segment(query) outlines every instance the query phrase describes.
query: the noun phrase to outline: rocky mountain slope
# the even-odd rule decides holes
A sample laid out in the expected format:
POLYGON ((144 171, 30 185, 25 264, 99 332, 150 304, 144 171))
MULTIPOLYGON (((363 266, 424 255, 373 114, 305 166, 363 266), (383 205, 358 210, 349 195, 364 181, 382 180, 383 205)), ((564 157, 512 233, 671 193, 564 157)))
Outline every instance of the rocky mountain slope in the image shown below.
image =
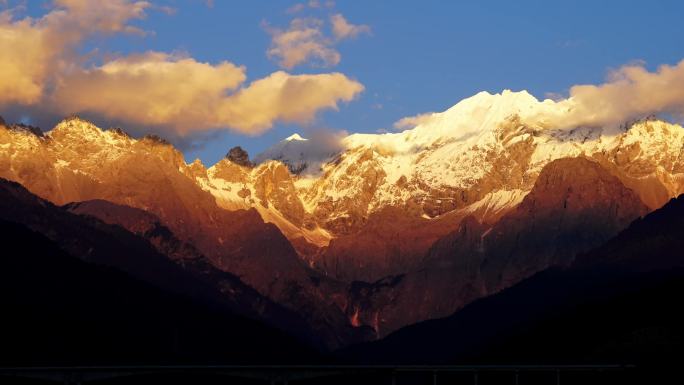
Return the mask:
MULTIPOLYGON (((321 282, 320 274, 307 266, 275 225, 264 223, 256 210, 225 210, 218 206, 215 197, 200 187, 192 176, 193 167, 185 163, 180 152, 159 138, 149 137, 134 140, 118 129, 103 131, 90 123, 74 117, 62 122, 46 135, 38 135, 15 126, 0 126, 0 176, 20 183, 37 195, 57 204, 100 199, 150 212, 180 240, 193 246, 217 268, 233 274, 268 298, 306 316, 311 328, 320 336, 327 346, 335 346, 355 338, 357 331, 350 325, 334 296, 321 294, 322 289, 313 282, 321 282)), ((324 290, 343 291, 344 286, 338 289, 335 282, 330 282, 331 287, 324 290)))

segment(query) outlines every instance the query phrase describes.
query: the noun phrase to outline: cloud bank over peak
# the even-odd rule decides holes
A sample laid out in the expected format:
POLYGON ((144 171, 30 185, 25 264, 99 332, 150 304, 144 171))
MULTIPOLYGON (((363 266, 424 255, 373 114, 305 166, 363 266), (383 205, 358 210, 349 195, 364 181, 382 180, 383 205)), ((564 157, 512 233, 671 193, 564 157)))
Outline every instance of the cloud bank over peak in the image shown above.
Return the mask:
POLYGON ((431 120, 431 119, 435 113, 431 112, 427 112, 429 113, 424 113, 413 116, 404 117, 397 121, 392 125, 395 130, 401 131, 412 128, 425 123, 431 120))
POLYGON ((623 66, 616 70, 611 71, 606 82, 599 85, 575 85, 570 88, 569 97, 555 102, 546 101, 552 108, 546 108, 533 117, 548 126, 567 128, 583 126, 596 127, 620 124, 650 115, 669 114, 679 118, 684 117, 684 59, 675 65, 662 65, 653 72, 648 71, 643 64, 632 64, 623 66))

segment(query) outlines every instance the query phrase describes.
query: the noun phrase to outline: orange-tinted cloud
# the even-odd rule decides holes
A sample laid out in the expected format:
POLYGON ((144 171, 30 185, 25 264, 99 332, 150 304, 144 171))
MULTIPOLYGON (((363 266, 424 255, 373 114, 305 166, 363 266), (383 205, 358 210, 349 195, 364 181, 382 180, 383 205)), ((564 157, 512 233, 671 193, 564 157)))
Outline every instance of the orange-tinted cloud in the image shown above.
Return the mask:
POLYGON ((144 33, 126 23, 132 19, 140 19, 145 17, 145 10, 151 6, 148 2, 116 0, 104 2, 97 2, 82 0, 54 0, 54 9, 39 19, 27 18, 15 20, 13 9, 0 12, 0 52, 9 53, 0 60, 0 103, 8 103, 31 104, 39 101, 46 87, 54 75, 75 65, 78 60, 74 50, 84 39, 95 34, 130 33, 144 33))
POLYGON ((46 76, 49 63, 53 62, 60 50, 50 50, 45 33, 38 29, 33 28, 31 21, 10 23, 10 13, 5 12, 0 15, 0 52, 13 53, 4 56, 0 62, 0 103, 7 102, 13 102, 25 104, 36 102, 43 94, 43 84, 46 76))
POLYGON ((332 27, 332 31, 335 38, 339 40, 351 38, 355 38, 361 34, 369 34, 371 30, 369 26, 365 25, 356 25, 349 23, 343 15, 338 13, 331 16, 330 19, 332 27))
MULTIPOLYGON (((316 17, 298 17, 291 20, 287 28, 281 28, 273 27, 263 22, 264 29, 271 35, 271 44, 267 51, 267 56, 278 61, 279 65, 286 69, 291 69, 299 65, 306 63, 316 67, 330 67, 339 64, 341 55, 335 46, 339 41, 354 38, 362 34, 370 34, 370 27, 366 25, 356 25, 349 23, 341 13, 330 15, 329 22, 329 27, 331 35, 326 33, 325 29, 327 24, 323 19, 316 17)), ((306 4, 300 3, 288 8, 287 13, 298 13, 310 8, 334 7, 334 2, 327 2, 311 1, 306 4)))
POLYGON ((85 66, 85 59, 76 52, 85 40, 94 35, 123 33, 146 34, 141 30, 128 24, 130 20, 144 18, 146 9, 158 8, 145 1, 114 0, 105 2, 82 0, 55 0, 52 9, 39 19, 28 18, 16 19, 11 10, 0 13, 0 52, 13 52, 0 60, 0 106, 18 104, 53 114, 85 113, 128 124, 170 129, 175 136, 210 129, 231 128, 244 133, 257 134, 269 128, 277 121, 308 123, 322 109, 336 109, 340 102, 350 101, 363 90, 363 85, 338 73, 294 76, 283 72, 277 72, 246 85, 246 69, 229 62, 211 63, 199 62, 191 57, 154 52, 132 55, 85 66))
POLYGON ((289 27, 285 29, 274 28, 266 26, 267 32, 271 35, 272 39, 271 45, 267 51, 268 58, 273 58, 278 60, 280 66, 287 69, 291 69, 298 65, 306 62, 310 62, 317 66, 327 67, 336 65, 340 62, 341 56, 338 51, 332 48, 333 41, 326 37, 322 31, 323 21, 315 18, 295 18, 290 23, 289 27))
POLYGON ((195 131, 226 127, 230 127, 243 133, 258 134, 271 127, 277 121, 304 123, 310 122, 319 110, 337 108, 339 101, 350 101, 364 89, 361 84, 339 73, 311 75, 291 75, 284 72, 276 72, 245 87, 241 87, 246 78, 245 69, 224 61, 216 65, 198 62, 189 57, 176 57, 156 52, 150 52, 143 55, 137 55, 112 61, 101 66, 69 74, 62 79, 53 96, 53 103, 63 111, 95 113, 111 119, 119 119, 141 125, 169 126, 182 135, 195 131))
POLYGON ((220 115, 223 121, 230 121, 232 126, 248 131, 260 131, 271 127, 273 121, 278 120, 305 124, 312 121, 317 111, 323 109, 338 109, 338 101, 348 102, 353 99, 364 90, 364 86, 340 73, 335 73, 308 75, 292 75, 279 71, 265 78, 255 81, 235 94, 225 99, 220 115))

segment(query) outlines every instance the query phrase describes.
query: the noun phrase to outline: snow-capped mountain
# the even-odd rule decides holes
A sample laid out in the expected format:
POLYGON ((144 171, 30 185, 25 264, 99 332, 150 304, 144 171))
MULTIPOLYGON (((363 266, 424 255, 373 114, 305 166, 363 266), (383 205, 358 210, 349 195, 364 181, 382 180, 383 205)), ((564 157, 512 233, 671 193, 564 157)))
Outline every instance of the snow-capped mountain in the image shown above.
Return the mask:
POLYGON ((272 160, 277 160, 287 165, 293 175, 297 175, 316 178, 321 176, 323 166, 344 150, 342 146, 340 134, 329 133, 322 131, 312 132, 312 138, 305 138, 296 133, 277 143, 255 157, 255 161, 257 164, 272 160))
MULTIPOLYGON (((294 190, 311 222, 327 233, 332 242, 311 261, 334 276, 340 272, 329 271, 330 266, 356 262, 341 270, 358 272, 345 278, 371 280, 406 269, 425 252, 424 247, 415 250, 416 241, 429 245, 437 238, 454 229, 460 218, 471 214, 484 222, 493 223, 507 211, 516 206, 531 189, 542 168, 552 160, 569 157, 586 156, 598 162, 636 192, 649 208, 654 209, 683 192, 684 162, 684 131, 681 126, 653 119, 642 120, 620 126, 595 128, 585 127, 564 128, 550 127, 541 117, 558 107, 551 100, 539 101, 527 92, 506 91, 494 95, 484 92, 462 101, 446 111, 433 114, 416 127, 399 133, 350 135, 340 140, 341 151, 322 166, 322 173, 318 176, 307 175, 293 176, 294 190), (390 249, 382 245, 380 252, 387 268, 371 274, 362 273, 371 263, 363 263, 369 245, 355 240, 370 230, 393 245, 390 249), (413 235, 418 227, 426 239, 411 241, 409 246, 393 240, 377 224, 385 222, 387 232, 398 233, 393 227, 401 220, 413 235), (403 215, 392 217, 393 226, 382 220, 388 207, 398 209, 403 215)), ((306 145, 297 146, 297 157, 293 157, 289 140, 278 144, 266 152, 268 156, 286 162, 307 158, 306 145)))
POLYGON ((293 174, 298 174, 304 171, 310 171, 309 166, 312 162, 319 163, 325 159, 317 159, 315 156, 317 150, 312 142, 296 133, 281 141, 255 157, 255 163, 262 163, 269 160, 275 160, 280 161, 287 165, 293 174))
MULTIPOLYGON (((584 154, 615 165, 630 187, 637 185, 639 179, 647 177, 661 178, 665 174, 672 176, 681 173, 680 151, 684 134, 680 126, 654 121, 637 122, 626 129, 616 127, 560 129, 543 127, 543 123, 529 120, 551 107, 551 101, 540 102, 525 91, 519 92, 505 91, 499 94, 480 93, 459 103, 445 112, 433 114, 422 124, 400 133, 376 135, 368 134, 351 135, 343 140, 346 150, 340 162, 327 169, 327 180, 310 201, 315 208, 329 205, 344 206, 339 196, 368 195, 368 199, 361 202, 366 212, 370 213, 388 204, 405 204, 412 200, 420 205, 424 214, 434 217, 482 200, 490 194, 504 195, 506 191, 515 196, 517 190, 529 191, 541 168, 551 160, 584 154), (371 194, 367 181, 349 180, 349 176, 359 163, 372 164, 378 179, 371 194), (347 192, 340 195, 340 185, 344 180, 347 192)), ((672 181, 659 179, 663 189, 657 192, 638 189, 646 203, 653 208, 661 206, 667 199, 681 191, 672 181)), ((322 212, 321 219, 328 222, 326 215, 322 212)), ((337 210, 336 215, 345 215, 337 210)))
MULTIPOLYGON (((507 90, 499 94, 480 93, 457 104, 445 112, 432 114, 425 122, 411 129, 398 133, 378 134, 353 134, 342 139, 340 153, 324 165, 324 175, 317 178, 303 178, 312 186, 302 189, 301 199, 322 226, 338 234, 356 231, 370 214, 389 205, 417 204, 424 215, 433 218, 453 210, 488 201, 510 201, 511 206, 520 201, 520 191, 529 191, 541 168, 551 160, 584 154, 607 164, 631 187, 636 189, 644 201, 652 208, 660 207, 667 199, 681 191, 677 178, 682 171, 680 155, 684 134, 680 126, 658 121, 647 120, 636 122, 626 127, 583 128, 563 129, 544 126, 544 122, 532 120, 555 105, 549 100, 541 102, 525 91, 513 92, 507 90), (648 188, 640 187, 645 177, 654 179, 655 185, 648 188)), ((287 139, 256 158, 282 160, 293 168, 309 156, 306 141, 287 139)))
MULTIPOLYGON (((441 288, 416 277, 388 291, 372 289, 380 298, 359 297, 354 281, 386 287, 384 277, 410 274, 425 267, 425 258, 431 248, 460 231, 479 235, 483 244, 503 217, 517 213, 545 167, 557 159, 583 157, 599 165, 636 195, 651 211, 684 191, 684 128, 660 120, 646 119, 613 127, 554 127, 541 117, 559 107, 551 100, 540 101, 526 92, 505 91, 499 94, 480 93, 459 103, 444 112, 431 114, 416 126, 403 132, 303 138, 295 133, 249 162, 241 150, 209 167, 198 161, 186 164, 181 153, 159 137, 132 138, 119 130, 103 130, 84 120, 70 117, 45 134, 24 126, 0 124, 0 177, 17 181, 36 194, 58 204, 101 199, 151 212, 182 241, 194 246, 221 269, 234 273, 261 293, 296 310, 314 306, 322 311, 311 321, 323 329, 331 328, 344 335, 339 327, 367 325, 379 336, 411 322, 448 313, 464 303, 438 302, 435 292, 441 288), (421 309, 408 313, 393 304, 402 294, 407 307, 418 301, 406 293, 413 291, 436 300, 423 303, 421 309), (293 287, 302 292, 293 297, 293 287)), ((524 266, 513 272, 507 286, 540 266, 524 266)))

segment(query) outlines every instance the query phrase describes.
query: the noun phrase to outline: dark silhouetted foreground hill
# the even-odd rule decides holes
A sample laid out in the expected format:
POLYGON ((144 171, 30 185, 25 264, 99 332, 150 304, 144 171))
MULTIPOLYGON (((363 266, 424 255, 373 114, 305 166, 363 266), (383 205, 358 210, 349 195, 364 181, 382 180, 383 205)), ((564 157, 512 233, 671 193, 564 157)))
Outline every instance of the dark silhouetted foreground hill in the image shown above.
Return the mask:
POLYGON ((145 364, 156 363, 275 363, 308 361, 314 356, 292 338, 252 320, 237 316, 218 308, 198 304, 185 297, 163 291, 112 268, 87 263, 64 252, 59 246, 42 235, 15 223, 0 220, 0 232, 4 250, 0 259, 0 295, 2 307, 0 321, 0 366, 29 365, 145 364))

